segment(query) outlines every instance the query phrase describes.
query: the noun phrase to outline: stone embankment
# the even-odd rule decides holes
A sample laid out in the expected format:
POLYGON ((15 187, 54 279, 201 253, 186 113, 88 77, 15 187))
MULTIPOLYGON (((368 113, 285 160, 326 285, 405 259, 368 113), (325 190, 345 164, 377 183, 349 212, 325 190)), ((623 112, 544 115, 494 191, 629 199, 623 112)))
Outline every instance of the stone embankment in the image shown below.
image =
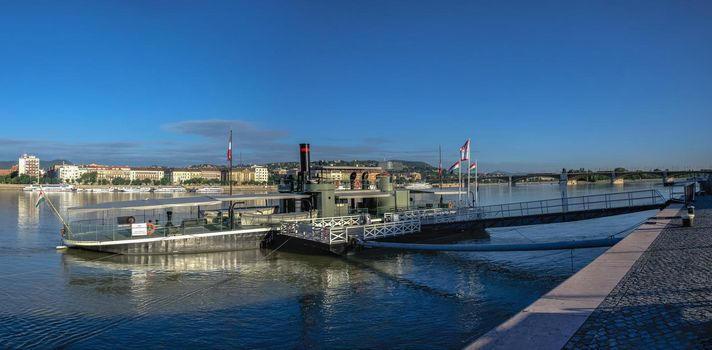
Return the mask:
POLYGON ((693 227, 683 227, 680 215, 687 210, 681 204, 674 204, 663 210, 583 269, 525 309, 469 345, 467 349, 585 349, 650 348, 667 349, 712 348, 712 196, 700 196, 695 203, 696 215, 693 227))

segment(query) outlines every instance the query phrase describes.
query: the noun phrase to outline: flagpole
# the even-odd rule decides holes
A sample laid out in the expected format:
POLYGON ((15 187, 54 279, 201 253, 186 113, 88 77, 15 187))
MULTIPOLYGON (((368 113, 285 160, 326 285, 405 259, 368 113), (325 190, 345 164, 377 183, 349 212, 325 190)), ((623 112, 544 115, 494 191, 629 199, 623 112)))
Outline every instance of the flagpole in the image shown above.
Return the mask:
MULTIPOLYGON (((442 156, 441 145, 439 145, 439 159, 438 172, 440 183, 440 191, 444 190, 443 189, 443 174, 444 170, 442 164, 442 156)), ((443 196, 441 192, 439 202, 442 207, 443 200, 443 196)))
POLYGON ((440 188, 442 191, 443 183, 443 177, 442 158, 441 145, 439 145, 439 167, 438 171, 440 180, 440 188))
POLYGON ((53 210, 62 223, 67 229, 69 232, 70 233, 71 233, 71 229, 70 227, 65 221, 61 215, 55 207, 49 198, 45 195, 45 200, 46 198, 47 202, 53 210))
POLYGON ((462 188, 462 174, 461 170, 462 168, 461 159, 460 161, 460 165, 458 168, 458 206, 461 206, 462 204, 461 192, 462 188))
POLYGON ((229 191, 229 195, 233 196, 231 195, 233 194, 232 183, 232 179, 231 175, 232 169, 232 130, 230 130, 229 152, 228 162, 229 160, 228 169, 228 173, 229 191))
POLYGON ((466 198, 467 196, 468 207, 470 206, 469 202, 470 188, 470 164, 471 166, 470 153, 471 143, 470 139, 468 139, 467 144, 467 155, 468 165, 467 170, 468 168, 467 175, 467 191, 466 198))
POLYGON ((67 229, 71 234, 71 229, 70 227, 65 221, 61 215, 55 207, 49 198, 44 192, 42 187, 41 184, 38 184, 40 188, 40 196, 44 196, 45 199, 48 204, 55 214, 60 220, 62 222, 63 226, 67 228, 67 229))
POLYGON ((475 205, 478 205, 478 169, 477 158, 475 161, 475 205))

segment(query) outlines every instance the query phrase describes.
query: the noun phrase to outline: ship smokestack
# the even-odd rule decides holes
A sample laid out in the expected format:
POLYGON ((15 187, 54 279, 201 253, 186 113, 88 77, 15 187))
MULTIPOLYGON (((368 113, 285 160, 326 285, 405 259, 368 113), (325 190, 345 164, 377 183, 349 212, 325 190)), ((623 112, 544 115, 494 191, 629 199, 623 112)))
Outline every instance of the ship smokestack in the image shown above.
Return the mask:
POLYGON ((300 171, 303 179, 305 183, 310 180, 310 144, 306 143, 302 143, 304 144, 300 144, 300 171))

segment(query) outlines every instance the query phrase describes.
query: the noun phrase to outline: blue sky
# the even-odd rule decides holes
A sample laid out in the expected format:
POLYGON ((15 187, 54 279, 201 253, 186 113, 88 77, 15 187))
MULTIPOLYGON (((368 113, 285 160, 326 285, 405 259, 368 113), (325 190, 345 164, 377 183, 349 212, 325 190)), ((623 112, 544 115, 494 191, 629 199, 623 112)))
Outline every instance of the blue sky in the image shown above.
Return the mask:
POLYGON ((298 142, 311 142, 314 159, 411 159, 437 163, 437 147, 442 144, 446 166, 456 159, 458 147, 470 136, 482 170, 555 170, 565 167, 607 168, 617 166, 632 168, 712 167, 710 128, 712 105, 712 1, 364 1, 2 1, 0 9, 0 160, 16 159, 21 152, 35 153, 42 158, 129 165, 223 163, 228 129, 235 129, 235 154, 241 151, 246 162, 297 160, 298 142))

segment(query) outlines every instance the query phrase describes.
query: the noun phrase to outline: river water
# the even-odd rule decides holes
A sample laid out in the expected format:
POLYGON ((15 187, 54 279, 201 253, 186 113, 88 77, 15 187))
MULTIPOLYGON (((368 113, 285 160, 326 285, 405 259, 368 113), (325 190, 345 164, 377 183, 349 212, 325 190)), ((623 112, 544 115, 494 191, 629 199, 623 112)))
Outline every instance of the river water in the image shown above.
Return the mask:
MULTIPOLYGON (((222 348, 409 348, 460 348, 511 316, 600 255, 606 248, 537 252, 446 252, 365 251, 345 258, 301 255, 263 250, 187 255, 131 257, 68 250, 57 251, 60 224, 46 205, 35 209, 36 194, 3 190, 0 199, 0 348, 179 348, 217 347, 222 348)), ((491 229, 491 242, 541 242, 578 237, 599 237, 626 231, 655 213, 651 211, 570 223, 491 229)), ((560 197, 558 185, 530 184, 513 186, 489 185, 480 187, 480 202, 489 204, 560 197)), ((104 201, 143 198, 148 194, 52 193, 49 198, 60 208, 104 201)), ((579 185, 568 187, 569 196, 658 187, 659 182, 640 182, 623 185, 579 185)))

